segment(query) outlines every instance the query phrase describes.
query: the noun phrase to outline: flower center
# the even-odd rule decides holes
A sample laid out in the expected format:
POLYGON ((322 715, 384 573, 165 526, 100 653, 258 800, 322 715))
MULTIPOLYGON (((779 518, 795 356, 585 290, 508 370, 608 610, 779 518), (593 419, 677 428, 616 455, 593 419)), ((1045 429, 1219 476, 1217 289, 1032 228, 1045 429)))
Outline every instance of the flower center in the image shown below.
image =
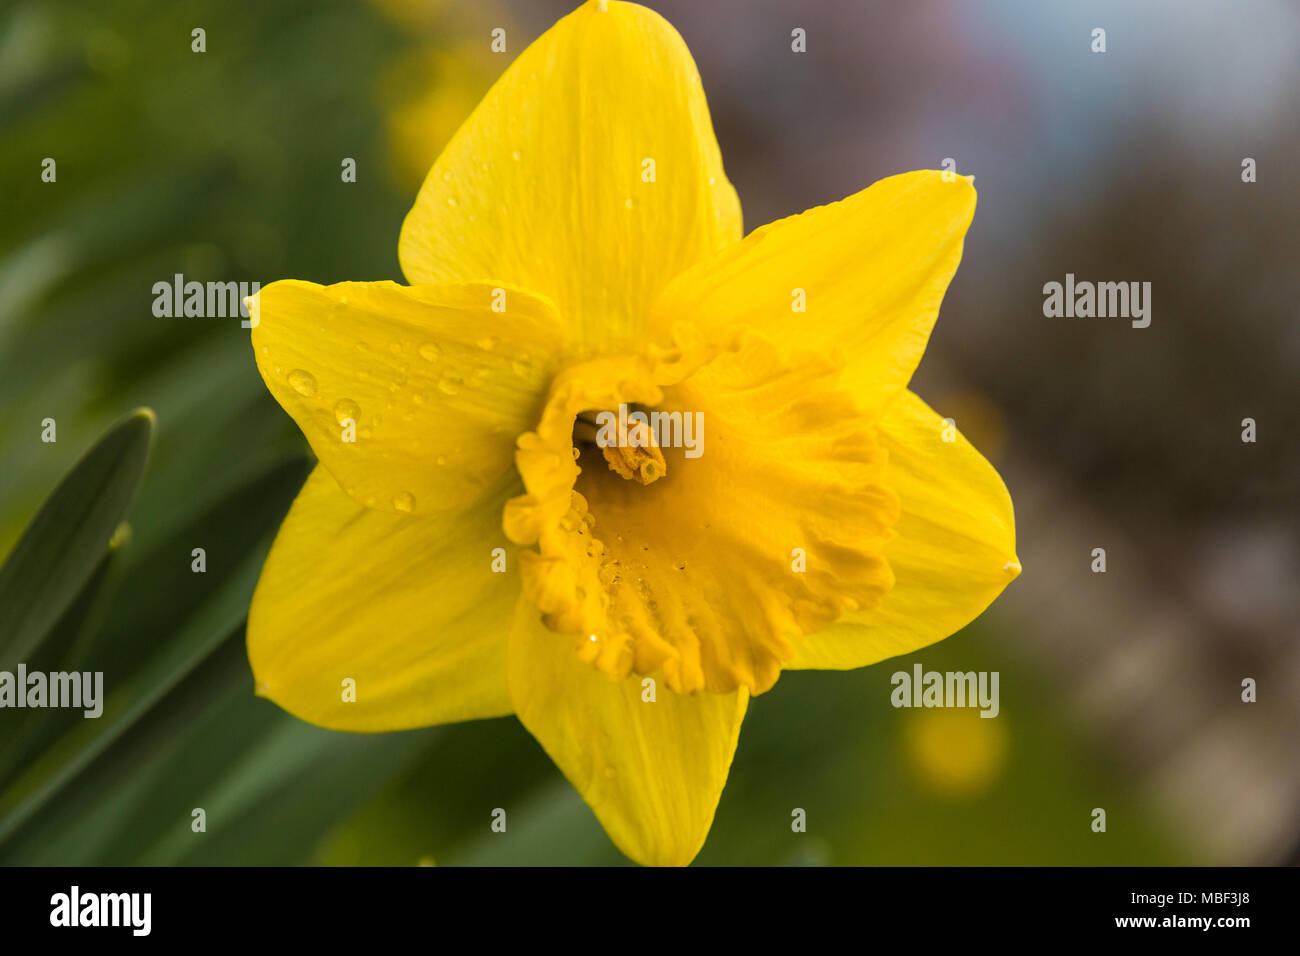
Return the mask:
POLYGON ((667 463, 643 411, 638 409, 632 414, 642 416, 634 419, 628 416, 626 406, 620 406, 620 411, 584 412, 578 416, 574 427, 573 440, 575 450, 580 452, 583 446, 594 446, 599 448, 610 470, 625 479, 648 485, 663 477, 667 471, 667 463))
POLYGON ((700 362, 629 356, 603 356, 566 369, 556 376, 536 430, 519 436, 515 460, 527 492, 506 504, 504 531, 518 545, 523 591, 550 630, 571 635, 577 655, 615 679, 655 674, 677 693, 728 692, 742 686, 757 694, 771 687, 801 636, 822 629, 847 612, 873 606, 893 585, 893 575, 882 553, 899 513, 897 498, 884 482, 887 461, 873 430, 818 356, 782 357, 760 336, 750 335, 700 362), (624 409, 654 409, 659 421, 696 415, 709 423, 709 450, 665 440, 624 409))

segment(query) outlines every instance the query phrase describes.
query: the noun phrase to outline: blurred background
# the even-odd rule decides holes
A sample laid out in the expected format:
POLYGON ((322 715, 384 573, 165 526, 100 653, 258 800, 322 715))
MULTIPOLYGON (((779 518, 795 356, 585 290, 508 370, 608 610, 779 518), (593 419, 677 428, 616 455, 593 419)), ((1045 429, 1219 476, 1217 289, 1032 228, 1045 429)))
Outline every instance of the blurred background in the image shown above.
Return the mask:
MULTIPOLYGON (((945 162, 976 178, 980 207, 915 389, 993 460, 1014 496, 1023 574, 975 625, 924 652, 851 673, 791 672, 754 704, 700 864, 1242 864, 1300 860, 1300 314, 1300 200, 1292 171, 1300 148, 1300 7, 1286 0, 1079 3, 826 0, 650 0, 683 34, 699 65, 729 175, 742 197, 746 229, 847 195, 886 175, 945 162), (930 670, 999 670, 1002 716, 982 721, 974 710, 893 710, 889 675, 917 661, 930 670), (1044 318, 1042 285, 1070 272, 1080 279, 1152 282, 1153 322, 1044 318), (790 832, 793 807, 807 810, 808 833, 790 832), (1107 833, 1091 832, 1094 807, 1107 810, 1107 833), (807 53, 791 52, 793 28, 806 29, 807 53), (1240 700, 1245 677, 1258 681, 1258 702, 1240 700), (1107 573, 1090 571, 1096 547, 1107 549, 1107 573), (1093 28, 1106 29, 1107 52, 1091 52, 1093 28), (1257 421, 1258 441, 1240 440, 1245 417, 1257 421), (1257 182, 1242 182, 1244 158, 1257 161, 1257 182)), ((498 74, 572 3, 426 0, 217 2, 11 0, 0 7, 0 555, 8 552, 58 480, 113 422, 142 404, 157 411, 155 447, 127 522, 42 652, 107 672, 108 705, 97 722, 55 711, 0 711, 0 863, 548 864, 625 862, 572 789, 514 718, 372 737, 320 731, 254 697, 241 629, 262 557, 311 463, 306 443, 260 382, 240 320, 154 317, 155 281, 398 280, 397 231, 428 165, 498 74), (492 808, 509 808, 508 833, 489 832, 492 808), (190 573, 191 548, 207 549, 207 574, 190 573), (340 182, 341 158, 357 160, 357 183, 340 182), (494 27, 507 30, 507 53, 490 52, 494 27), (39 441, 44 418, 57 420, 57 443, 39 441), (43 158, 57 159, 57 182, 41 181, 43 158), (193 28, 206 30, 206 53, 191 52, 193 28), (207 833, 190 830, 196 807, 207 811, 207 833)))

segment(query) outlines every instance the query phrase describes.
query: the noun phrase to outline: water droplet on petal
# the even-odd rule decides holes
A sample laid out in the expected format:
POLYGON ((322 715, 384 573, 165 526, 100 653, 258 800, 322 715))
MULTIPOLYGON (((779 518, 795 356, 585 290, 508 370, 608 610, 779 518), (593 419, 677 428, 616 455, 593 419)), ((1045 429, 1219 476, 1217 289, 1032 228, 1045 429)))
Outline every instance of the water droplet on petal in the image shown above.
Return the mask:
POLYGON ((458 200, 454 197, 448 196, 446 202, 449 207, 454 207, 458 206, 458 200))
POLYGON ((415 505, 415 498, 410 492, 404 492, 395 498, 393 504, 395 509, 400 512, 407 513, 413 512, 415 505))
POLYGON ((296 392, 305 397, 311 397, 316 394, 317 386, 317 381, 311 373, 301 369, 295 369, 288 374, 288 381, 290 385, 296 392))
POLYGON ((425 343, 419 347, 418 353, 425 361, 434 362, 438 361, 442 354, 441 348, 437 345, 433 343, 425 343))
POLYGON ((517 161, 521 159, 521 155, 520 151, 516 149, 517 150, 513 150, 511 154, 513 159, 517 161))
POLYGON ((445 456, 438 456, 436 459, 436 464, 440 466, 445 466, 446 462, 445 456))
POLYGON ((479 348, 485 351, 491 351, 494 349, 496 342, 495 338, 491 336, 486 336, 477 340, 476 344, 477 344, 479 348))
POLYGON ((350 419, 354 422, 358 420, 360 413, 359 405, 355 402, 346 398, 338 401, 335 405, 333 410, 337 421, 340 425, 344 424, 345 420, 350 419))

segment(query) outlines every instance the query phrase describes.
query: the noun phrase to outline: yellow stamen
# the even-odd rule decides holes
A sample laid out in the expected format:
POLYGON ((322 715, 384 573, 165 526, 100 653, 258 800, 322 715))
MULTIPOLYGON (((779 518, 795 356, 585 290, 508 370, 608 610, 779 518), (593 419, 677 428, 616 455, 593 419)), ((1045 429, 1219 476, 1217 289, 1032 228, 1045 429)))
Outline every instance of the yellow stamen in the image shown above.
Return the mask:
POLYGON ((625 430, 619 428, 617 444, 610 446, 602 446, 601 451, 611 470, 628 480, 634 480, 643 485, 647 485, 666 475, 666 461, 647 425, 642 422, 634 422, 625 430))

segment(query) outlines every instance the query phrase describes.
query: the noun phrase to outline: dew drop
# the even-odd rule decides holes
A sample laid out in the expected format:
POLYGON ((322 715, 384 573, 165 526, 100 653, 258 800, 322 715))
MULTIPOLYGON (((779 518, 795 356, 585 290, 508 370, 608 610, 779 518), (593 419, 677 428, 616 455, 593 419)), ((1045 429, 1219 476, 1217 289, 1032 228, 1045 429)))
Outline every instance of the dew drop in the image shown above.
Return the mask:
POLYGON ((295 369, 288 374, 288 382, 295 391, 305 397, 311 397, 316 394, 317 384, 315 377, 309 372, 301 369, 295 369))
POLYGON ((345 398, 338 401, 335 405, 333 410, 337 421, 340 425, 344 424, 345 420, 350 419, 354 422, 358 420, 360 413, 359 405, 354 401, 345 398))
POLYGON ((455 197, 449 196, 446 200, 447 205, 450 207, 458 207, 458 201, 455 197))
POLYGON ((634 199, 631 197, 625 198, 624 207, 630 210, 634 207, 634 199))
POLYGON ((448 377, 440 380, 438 384, 439 390, 448 395, 456 395, 460 390, 460 382, 448 377))
POLYGON ((420 357, 429 362, 435 362, 439 360, 442 354, 441 348, 437 345, 430 342, 420 346, 418 350, 420 357))
POLYGON ((409 492, 403 492, 394 499, 393 505, 398 512, 409 513, 413 512, 415 505, 415 497, 409 492))
POLYGON ((511 154, 513 159, 517 161, 521 160, 521 155, 520 151, 516 149, 517 150, 513 150, 511 154))
POLYGON ((476 345, 484 351, 492 351, 495 347, 496 343, 496 339, 491 336, 486 336, 477 340, 476 345))
POLYGON ((437 456, 436 460, 436 464, 440 466, 445 466, 446 462, 445 456, 437 456))

